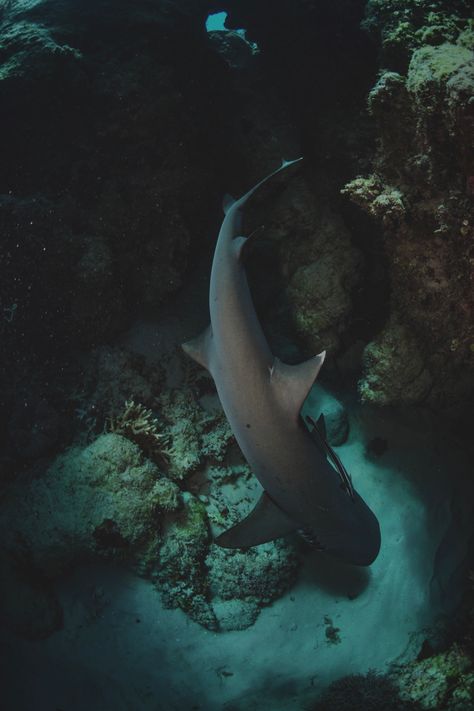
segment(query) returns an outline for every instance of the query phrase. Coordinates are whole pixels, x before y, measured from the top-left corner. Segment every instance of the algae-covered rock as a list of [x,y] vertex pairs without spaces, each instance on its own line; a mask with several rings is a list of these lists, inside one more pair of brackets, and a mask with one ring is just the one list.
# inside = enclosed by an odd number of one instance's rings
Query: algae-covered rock
[[449,2],[444,0],[382,0],[367,0],[366,15],[363,26],[377,38],[380,44],[382,61],[392,68],[405,68],[413,51],[423,45],[437,45],[455,40],[469,25],[470,11],[470,0],[456,0]]
[[383,225],[392,228],[399,224],[406,214],[406,208],[402,191],[393,185],[382,183],[378,176],[371,176],[367,178],[359,177],[348,183],[341,192],[350,195],[353,202],[367,209],[370,215],[381,221]]
[[[336,352],[340,345],[340,338],[346,327],[353,309],[352,298],[354,288],[362,281],[363,259],[361,254],[351,243],[349,237],[341,222],[327,216],[322,218],[314,245],[310,246],[306,255],[301,254],[304,244],[295,248],[301,260],[289,278],[285,296],[290,308],[294,328],[309,349],[316,353],[324,349],[330,352]],[[291,258],[295,261],[296,256],[294,252]]]
[[260,612],[260,606],[255,600],[245,599],[247,600],[237,599],[223,600],[215,599],[212,604],[213,610],[217,620],[220,631],[234,631],[243,630],[251,626],[256,620]]
[[253,601],[261,605],[268,604],[286,591],[295,580],[298,567],[298,560],[294,550],[289,544],[280,540],[254,547],[244,552],[239,550],[224,549],[215,545],[211,546],[206,562],[209,572],[209,581],[212,594],[224,600],[229,600],[234,598]]
[[204,505],[190,494],[186,494],[184,509],[167,528],[164,535],[163,544],[160,550],[159,565],[156,572],[156,581],[164,602],[169,607],[179,607],[193,619],[209,629],[216,629],[216,620],[208,599],[208,587],[204,562],[209,543],[209,529]]
[[289,301],[296,330],[315,353],[325,349],[331,353],[338,349],[340,335],[352,310],[352,291],[361,279],[362,256],[356,249],[346,243],[345,248],[324,253],[314,262],[299,267],[290,279],[286,294]]
[[[364,362],[365,375],[360,388],[364,398],[374,402],[420,402],[427,399],[433,407],[459,419],[465,416],[466,401],[474,390],[473,329],[474,301],[471,280],[471,246],[474,229],[472,198],[474,192],[472,138],[474,131],[472,100],[474,92],[474,56],[468,3],[420,0],[369,0],[366,25],[381,38],[384,69],[369,95],[369,109],[375,121],[377,140],[371,174],[353,179],[342,191],[374,220],[373,249],[381,253],[390,284],[390,321],[366,348]],[[394,383],[393,368],[397,357],[403,356],[404,382]],[[396,60],[395,46],[402,52]]]
[[75,447],[60,455],[41,478],[33,479],[29,484],[12,488],[1,518],[0,526],[7,548],[13,547],[20,541],[31,556],[33,565],[44,574],[54,577],[69,567],[73,561],[98,557],[124,559],[138,564],[141,557],[158,550],[160,510],[169,505],[170,494],[160,484],[160,472],[153,463],[145,459],[139,448],[128,440],[114,433],[100,436],[86,448]]
[[423,96],[425,101],[436,97],[436,90],[463,67],[470,68],[474,60],[472,50],[464,46],[448,43],[435,47],[421,47],[414,52],[408,69],[407,88],[409,92]]
[[363,357],[364,376],[359,383],[359,391],[363,402],[379,405],[398,404],[411,404],[419,402],[427,397],[432,381],[429,373],[425,367],[423,355],[419,350],[416,338],[407,328],[393,319],[372,343],[366,347]]
[[218,462],[222,461],[229,445],[234,439],[228,422],[220,409],[212,413],[207,413],[199,403],[191,389],[183,388],[163,392],[159,399],[160,412],[165,422],[164,433],[169,438],[166,446],[167,472],[170,477],[179,481],[196,471],[206,457]]
[[474,670],[471,658],[466,655],[462,650],[455,646],[444,652],[420,661],[415,661],[401,668],[394,673],[393,677],[400,691],[400,696],[404,699],[417,703],[419,708],[428,710],[443,709],[443,711],[472,711],[474,707]]

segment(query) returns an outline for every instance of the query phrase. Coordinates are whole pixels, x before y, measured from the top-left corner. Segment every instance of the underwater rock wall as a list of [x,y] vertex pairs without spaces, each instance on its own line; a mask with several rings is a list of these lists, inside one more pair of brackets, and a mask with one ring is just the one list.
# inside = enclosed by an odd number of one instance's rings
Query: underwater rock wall
[[472,98],[474,90],[474,37],[469,3],[400,1],[390,3],[374,0],[368,3],[364,25],[372,33],[380,48],[380,75],[368,96],[368,108],[375,122],[377,142],[371,174],[351,180],[342,192],[364,210],[377,227],[372,240],[380,242],[387,260],[390,285],[390,318],[364,352],[364,374],[359,387],[363,401],[379,404],[427,402],[438,411],[458,417],[465,411],[466,403],[474,391],[473,340],[472,240],[474,235],[473,190],[474,158],[472,140],[474,125]]
[[223,79],[221,61],[209,48],[200,9],[185,3],[39,1],[4,3],[0,16],[0,99],[3,106],[0,135],[0,225],[3,237],[0,333],[2,361],[47,356],[101,342],[124,327],[136,308],[156,307],[179,288],[188,263],[191,240],[198,244],[207,231],[217,186],[216,165],[222,127],[209,108]]

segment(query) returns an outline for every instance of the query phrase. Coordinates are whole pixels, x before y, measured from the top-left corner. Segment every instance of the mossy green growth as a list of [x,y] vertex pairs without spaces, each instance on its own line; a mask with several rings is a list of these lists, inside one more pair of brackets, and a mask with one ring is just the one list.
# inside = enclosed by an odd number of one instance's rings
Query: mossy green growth
[[443,711],[474,711],[474,669],[471,660],[459,647],[455,646],[444,652],[420,661],[416,661],[400,669],[396,674],[396,681],[399,688],[401,698],[417,703],[419,708],[428,710],[435,709],[443,709]]
[[469,0],[455,0],[451,2],[444,0],[368,0],[363,27],[380,38],[384,58],[389,67],[405,71],[413,51],[424,45],[436,46],[446,42],[455,43],[463,31],[470,26],[471,10]]
[[180,490],[177,484],[165,477],[160,477],[153,487],[150,493],[150,498],[155,504],[158,509],[164,512],[170,512],[178,510],[182,503]]
[[474,62],[474,56],[471,50],[463,46],[445,43],[437,47],[423,47],[415,51],[411,60],[408,74],[407,87],[409,91],[417,94],[424,90],[430,91],[433,83],[440,85],[461,68]]
[[289,303],[292,304],[294,324],[298,332],[315,352],[325,349],[330,352],[337,350],[339,343],[339,333],[352,310],[352,290],[361,279],[362,265],[362,255],[348,243],[345,250],[335,250],[322,254],[318,260],[297,269],[291,279],[287,290]]
[[299,565],[299,560],[292,546],[280,540],[251,548],[247,551],[222,549],[215,545],[212,546],[206,561],[209,571],[210,584],[213,595],[223,600],[227,600],[235,598],[250,601],[255,601],[260,605],[268,604],[288,589],[295,580]]
[[184,495],[184,508],[167,527],[160,553],[159,567],[155,577],[157,586],[162,594],[164,604],[169,607],[179,607],[193,619],[208,628],[215,629],[217,625],[212,609],[208,601],[208,588],[204,560],[208,550],[209,540],[209,530],[205,506],[197,499],[188,493]]
[[[159,470],[155,464],[145,458],[137,445],[119,435],[110,433],[100,436],[85,448],[73,447],[59,456],[41,478],[32,480],[28,487],[23,486],[13,487],[3,509],[0,525],[3,540],[15,547],[15,540],[21,539],[35,566],[44,574],[55,576],[77,559],[101,557],[127,560],[137,565],[144,551],[154,550],[156,555],[159,538],[159,508],[164,502]],[[170,495],[168,490],[166,503]]]
[[168,476],[177,481],[185,479],[199,468],[205,458],[209,458],[219,462],[223,460],[228,446],[233,439],[233,435],[229,425],[222,412],[210,414],[202,408],[190,388],[165,391],[161,396],[159,402],[162,415],[166,423],[164,431],[168,439],[166,447],[163,451],[168,461],[167,472]]
[[414,334],[403,324],[393,317],[380,334],[366,347],[363,357],[364,376],[359,382],[358,387],[362,402],[378,405],[387,405],[391,403],[402,404],[416,403],[424,399],[428,394],[431,384],[431,376],[425,368],[424,361]]

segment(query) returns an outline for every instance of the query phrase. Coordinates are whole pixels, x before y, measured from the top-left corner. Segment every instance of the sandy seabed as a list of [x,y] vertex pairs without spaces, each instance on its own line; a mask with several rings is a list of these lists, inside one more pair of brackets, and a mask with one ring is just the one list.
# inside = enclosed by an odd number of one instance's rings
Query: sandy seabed
[[[264,609],[254,625],[243,631],[214,633],[190,621],[182,611],[164,609],[154,585],[120,569],[100,566],[78,569],[58,587],[64,611],[64,628],[42,642],[28,642],[11,637],[3,641],[2,665],[5,676],[2,693],[7,711],[175,711],[262,710],[275,711],[308,709],[318,692],[339,676],[375,669],[384,671],[389,663],[415,656],[430,627],[452,612],[459,598],[472,510],[466,463],[454,444],[446,441],[429,418],[411,414],[409,422],[389,413],[374,412],[355,405],[350,409],[351,431],[347,443],[338,449],[359,491],[380,518],[383,540],[380,555],[368,570],[337,563],[316,552],[307,552],[298,582],[282,599]],[[376,436],[387,440],[388,450],[380,457],[367,453],[366,443]]]

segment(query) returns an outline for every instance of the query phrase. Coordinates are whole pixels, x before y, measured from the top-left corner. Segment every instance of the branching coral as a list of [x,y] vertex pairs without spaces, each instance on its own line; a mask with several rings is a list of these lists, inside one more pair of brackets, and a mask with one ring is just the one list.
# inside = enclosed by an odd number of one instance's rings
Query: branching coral
[[143,405],[135,403],[133,400],[128,400],[122,413],[116,417],[110,416],[108,423],[107,429],[111,432],[125,437],[138,445],[147,456],[153,460],[166,458],[166,445],[169,440],[169,436],[165,433],[161,433],[158,429],[158,423],[152,411]]

